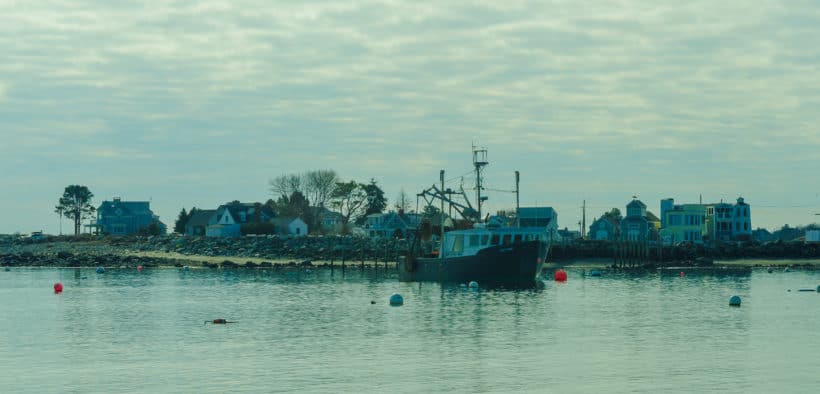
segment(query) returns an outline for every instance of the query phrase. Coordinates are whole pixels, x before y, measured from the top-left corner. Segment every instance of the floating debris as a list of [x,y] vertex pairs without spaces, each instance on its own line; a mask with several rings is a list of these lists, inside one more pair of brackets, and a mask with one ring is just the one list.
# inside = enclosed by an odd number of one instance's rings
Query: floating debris
[[210,323],[215,324],[223,324],[238,323],[235,321],[229,321],[225,319],[215,319],[211,321],[205,321],[204,324]]

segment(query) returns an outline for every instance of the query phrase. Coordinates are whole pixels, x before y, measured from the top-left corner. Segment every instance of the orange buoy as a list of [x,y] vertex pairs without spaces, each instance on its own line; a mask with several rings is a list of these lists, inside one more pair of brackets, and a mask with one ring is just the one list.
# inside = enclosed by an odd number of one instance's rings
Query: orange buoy
[[59,282],[58,282],[53,285],[54,293],[57,294],[61,293],[63,290],[63,285]]
[[554,274],[554,280],[556,281],[563,282],[567,281],[567,274],[565,270],[559,269]]

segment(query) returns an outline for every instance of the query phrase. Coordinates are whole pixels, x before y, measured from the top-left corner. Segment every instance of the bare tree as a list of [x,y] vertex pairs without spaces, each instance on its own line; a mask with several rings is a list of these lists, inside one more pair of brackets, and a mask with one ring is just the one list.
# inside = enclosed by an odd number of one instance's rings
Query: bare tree
[[404,212],[406,213],[410,211],[411,206],[411,202],[409,197],[406,193],[402,187],[396,198],[395,208],[400,212]]
[[295,191],[304,194],[302,188],[302,177],[294,174],[290,174],[288,175],[282,175],[270,180],[269,183],[270,187],[269,189],[275,198],[283,196],[287,197],[292,195]]
[[327,201],[331,198],[332,194],[336,187],[336,184],[339,180],[335,170],[316,170],[307,172],[303,176],[304,194],[314,206],[323,207]]

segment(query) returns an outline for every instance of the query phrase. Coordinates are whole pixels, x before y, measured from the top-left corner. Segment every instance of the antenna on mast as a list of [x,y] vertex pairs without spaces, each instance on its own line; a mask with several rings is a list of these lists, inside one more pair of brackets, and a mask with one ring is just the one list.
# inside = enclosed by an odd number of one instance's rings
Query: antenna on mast
[[484,167],[488,165],[487,156],[487,148],[479,148],[474,145],[472,146],[473,156],[473,164],[475,168],[476,177],[477,210],[479,221],[482,216],[482,204],[487,198],[480,195],[483,188],[482,183],[482,172]]

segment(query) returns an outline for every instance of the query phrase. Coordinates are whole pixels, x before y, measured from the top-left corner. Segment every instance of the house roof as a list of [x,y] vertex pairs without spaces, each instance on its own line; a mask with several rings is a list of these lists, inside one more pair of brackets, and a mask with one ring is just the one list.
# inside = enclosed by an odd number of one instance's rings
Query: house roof
[[634,207],[646,208],[646,205],[639,200],[635,199],[633,199],[627,206],[627,208]]
[[604,222],[608,222],[612,227],[616,229],[619,227],[620,223],[620,219],[618,218],[611,217],[607,216],[601,216],[601,217],[597,219],[592,222],[591,227],[597,225],[595,224],[602,221]]
[[210,219],[214,214],[217,210],[201,210],[197,209],[191,217],[186,224],[186,226],[208,226]]
[[148,214],[153,216],[153,213],[150,209],[150,202],[144,201],[121,201],[117,199],[113,201],[103,201],[98,209],[98,211],[104,215],[113,215],[118,209],[121,210],[121,214],[140,215]]
[[660,222],[660,220],[656,215],[649,211],[646,211],[646,216],[649,221]]
[[272,223],[278,226],[288,226],[293,222],[300,218],[292,217],[278,217],[271,220]]
[[246,216],[246,222],[251,221],[255,217],[258,208],[260,215],[263,215],[269,217],[274,217],[275,215],[271,208],[268,205],[260,203],[230,203],[220,206],[218,210],[227,210],[230,214],[235,222],[240,223],[240,213],[244,212]]

